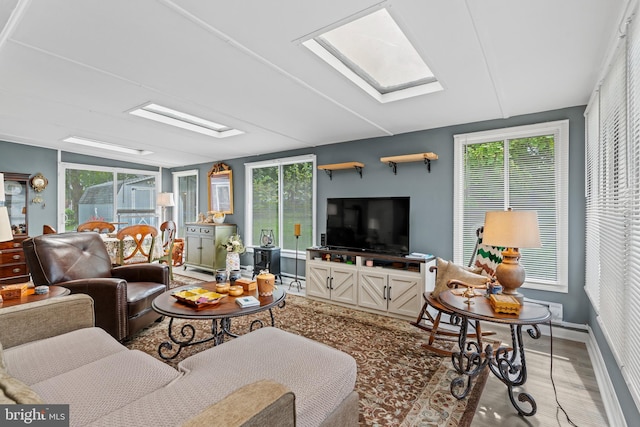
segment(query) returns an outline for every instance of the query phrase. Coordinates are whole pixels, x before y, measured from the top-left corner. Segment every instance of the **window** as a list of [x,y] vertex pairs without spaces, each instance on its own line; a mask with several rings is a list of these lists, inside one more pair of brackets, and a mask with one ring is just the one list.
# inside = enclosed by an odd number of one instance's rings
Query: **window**
[[174,198],[176,205],[173,209],[172,214],[177,226],[177,237],[184,237],[186,232],[186,223],[195,221],[198,215],[199,210],[198,193],[198,170],[190,170],[188,171],[173,172],[173,180]]
[[159,178],[159,174],[155,172],[117,169],[75,164],[61,164],[63,179],[61,183],[64,193],[64,224],[58,224],[59,229],[70,231],[75,230],[79,224],[91,220],[102,220],[115,223],[119,226],[137,224],[148,224],[158,226],[158,214],[156,205],[157,185]]
[[568,121],[554,122],[455,136],[454,207],[454,262],[462,263],[470,258],[476,242],[475,230],[484,223],[485,211],[504,210],[510,207],[516,210],[537,210],[542,247],[534,249],[521,249],[522,261],[526,268],[526,280],[524,287],[561,292],[568,292],[567,252],[568,239]]
[[585,112],[586,120],[586,177],[585,182],[586,204],[586,279],[585,290],[597,315],[597,321],[618,365],[636,405],[640,406],[640,366],[637,362],[637,355],[640,350],[640,329],[631,326],[640,322],[640,217],[640,24],[634,19],[626,36],[620,38],[601,84],[594,93]]
[[302,44],[381,103],[393,101],[442,90],[442,86],[385,7],[319,34]]
[[315,156],[301,156],[246,164],[246,220],[244,241],[248,245],[260,246],[260,235],[262,230],[272,230],[275,238],[274,245],[281,247],[283,252],[295,252],[296,244],[296,239],[294,235],[294,224],[301,224],[301,234],[298,241],[298,248],[306,248],[313,245],[315,238],[315,197],[316,179]]

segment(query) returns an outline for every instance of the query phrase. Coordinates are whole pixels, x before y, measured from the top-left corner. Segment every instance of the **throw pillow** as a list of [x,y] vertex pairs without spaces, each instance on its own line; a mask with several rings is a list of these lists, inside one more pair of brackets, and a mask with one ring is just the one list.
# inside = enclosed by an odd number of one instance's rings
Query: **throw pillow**
[[472,272],[466,267],[455,264],[453,262],[444,260],[438,257],[437,260],[437,270],[435,287],[432,293],[433,298],[437,298],[439,294],[445,290],[449,289],[447,285],[449,281],[454,279],[475,285],[485,285],[489,279],[485,276]]
[[21,381],[11,376],[5,371],[0,371],[0,403],[5,404],[42,404],[44,403],[38,394]]

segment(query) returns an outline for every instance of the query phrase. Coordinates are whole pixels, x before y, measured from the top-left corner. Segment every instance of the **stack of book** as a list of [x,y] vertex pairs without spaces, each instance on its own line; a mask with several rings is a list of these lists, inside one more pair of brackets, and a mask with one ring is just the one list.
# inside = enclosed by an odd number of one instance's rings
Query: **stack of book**
[[260,305],[260,303],[258,299],[252,296],[243,296],[245,297],[236,298],[236,303],[243,308],[248,307],[256,306]]

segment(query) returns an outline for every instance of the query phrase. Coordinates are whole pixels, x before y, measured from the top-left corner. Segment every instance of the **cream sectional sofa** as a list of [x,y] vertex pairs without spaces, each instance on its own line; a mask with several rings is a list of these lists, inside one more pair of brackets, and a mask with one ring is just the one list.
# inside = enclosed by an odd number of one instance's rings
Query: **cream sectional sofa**
[[[358,424],[358,397],[355,391],[356,367],[355,360],[347,354],[311,340],[270,327],[263,328],[190,357],[180,363],[177,370],[140,351],[129,350],[101,329],[93,326],[93,300],[86,295],[77,294],[33,303],[0,309],[0,342],[3,348],[4,369],[0,381],[5,394],[0,393],[0,403],[13,400],[26,403],[69,404],[71,426],[173,426],[184,425],[201,426],[226,425],[287,426],[354,426]],[[24,394],[16,393],[15,384],[22,382]]]

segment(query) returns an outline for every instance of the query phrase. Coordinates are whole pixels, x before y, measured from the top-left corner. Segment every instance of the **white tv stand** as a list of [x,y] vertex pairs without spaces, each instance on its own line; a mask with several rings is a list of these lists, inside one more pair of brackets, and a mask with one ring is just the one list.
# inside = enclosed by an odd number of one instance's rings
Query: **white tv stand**
[[433,289],[435,284],[435,273],[429,272],[429,267],[436,264],[435,257],[417,259],[383,254],[323,248],[311,248],[307,250],[306,265],[306,293],[307,297],[365,311],[411,320],[415,320],[424,302],[423,293],[428,289]]

